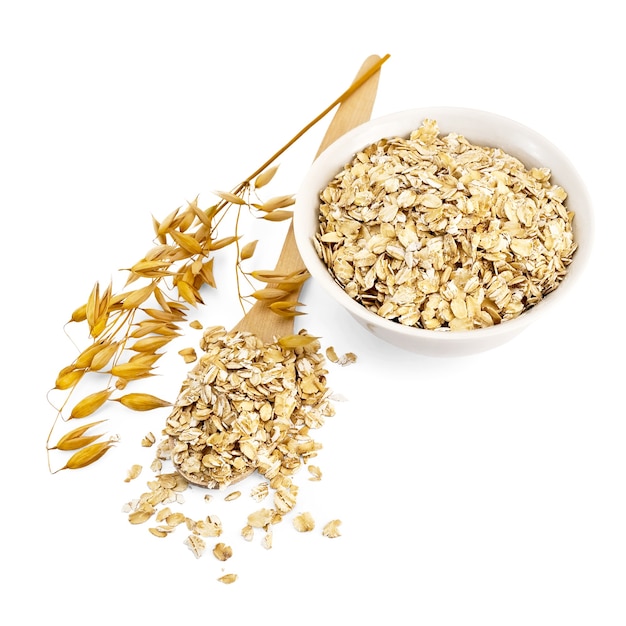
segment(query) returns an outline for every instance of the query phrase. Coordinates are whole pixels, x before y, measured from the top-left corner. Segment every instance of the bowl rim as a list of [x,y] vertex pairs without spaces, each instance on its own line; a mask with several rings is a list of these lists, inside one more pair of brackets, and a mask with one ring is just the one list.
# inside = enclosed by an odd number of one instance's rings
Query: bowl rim
[[[325,149],[314,161],[305,176],[295,197],[293,224],[296,242],[303,260],[312,278],[336,301],[363,324],[376,327],[401,337],[428,342],[465,343],[469,340],[492,340],[502,336],[517,333],[554,305],[555,295],[569,293],[588,264],[594,233],[591,199],[582,178],[568,157],[552,142],[536,131],[508,117],[480,109],[450,106],[428,106],[405,109],[374,118],[350,130]],[[319,205],[319,194],[325,184],[332,179],[327,174],[331,164],[338,172],[361,149],[380,139],[393,136],[406,136],[427,118],[445,122],[440,125],[442,134],[453,132],[464,135],[473,143],[487,143],[472,139],[471,133],[449,128],[450,124],[458,120],[470,124],[478,124],[493,131],[495,139],[488,142],[493,146],[500,146],[512,137],[524,137],[532,150],[548,151],[555,160],[542,166],[551,168],[555,182],[559,180],[563,172],[572,180],[564,187],[571,198],[571,188],[575,191],[575,205],[588,207],[582,213],[576,212],[573,225],[576,240],[581,231],[585,230],[584,245],[577,248],[566,275],[557,288],[534,306],[515,318],[493,326],[462,331],[443,329],[430,330],[406,325],[381,317],[349,296],[331,275],[327,267],[317,254],[312,243],[311,210],[316,216],[318,210],[311,205]],[[521,159],[526,168],[528,159]],[[504,149],[511,154],[516,150]]]

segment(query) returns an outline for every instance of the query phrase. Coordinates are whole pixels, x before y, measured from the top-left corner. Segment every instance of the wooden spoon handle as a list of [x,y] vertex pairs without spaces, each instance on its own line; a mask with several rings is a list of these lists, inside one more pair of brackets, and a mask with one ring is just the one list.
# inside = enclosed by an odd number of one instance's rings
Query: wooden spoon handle
[[[316,158],[331,144],[349,130],[369,120],[373,109],[380,75],[379,71],[375,73],[341,103],[334,116],[320,145]],[[274,314],[265,302],[257,301],[234,328],[234,330],[253,332],[267,343],[286,335],[293,334],[294,319]],[[275,270],[284,274],[306,269],[301,258],[296,244],[292,223],[289,227]],[[368,72],[381,58],[373,54],[365,60],[356,76],[355,81]],[[303,282],[283,300],[289,302],[297,302]]]
[[[353,128],[369,120],[373,109],[380,75],[377,71],[373,76],[357,89],[340,105],[333,118],[321,143],[316,157],[341,136]],[[372,55],[366,59],[355,78],[355,82],[380,60],[380,56]]]

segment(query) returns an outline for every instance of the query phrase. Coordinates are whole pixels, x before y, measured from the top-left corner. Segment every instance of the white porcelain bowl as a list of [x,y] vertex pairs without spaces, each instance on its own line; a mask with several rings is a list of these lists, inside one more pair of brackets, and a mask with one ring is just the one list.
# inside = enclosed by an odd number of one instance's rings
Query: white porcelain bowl
[[[508,118],[478,110],[447,107],[431,107],[403,111],[372,120],[350,131],[334,143],[316,159],[297,192],[294,214],[294,231],[299,250],[312,279],[316,281],[365,328],[380,338],[394,345],[417,353],[435,356],[452,356],[472,354],[493,348],[507,341],[538,319],[551,307],[555,307],[567,291],[574,289],[588,261],[593,233],[593,223],[591,202],[583,181],[566,156],[554,145],[538,133]],[[568,192],[567,207],[575,212],[574,237],[578,246],[565,278],[557,289],[542,299],[540,303],[515,318],[490,327],[464,331],[447,331],[420,329],[382,318],[350,297],[334,279],[316,252],[312,242],[319,225],[319,194],[342,168],[363,148],[381,139],[395,136],[406,137],[422,123],[424,119],[436,119],[442,136],[452,132],[464,135],[471,143],[499,148],[516,157],[527,167],[547,167],[552,171],[552,182],[563,187]]]

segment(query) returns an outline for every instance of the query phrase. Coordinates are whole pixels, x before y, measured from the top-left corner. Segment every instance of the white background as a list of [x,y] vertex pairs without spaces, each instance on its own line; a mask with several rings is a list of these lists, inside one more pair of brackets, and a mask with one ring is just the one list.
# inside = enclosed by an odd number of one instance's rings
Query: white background
[[[1,546],[3,623],[148,624],[401,623],[427,625],[622,625],[626,623],[626,425],[622,391],[624,343],[624,101],[621,90],[626,49],[616,3],[510,2],[359,2],[39,1],[3,1],[0,12],[0,194],[5,264],[1,292],[4,363]],[[592,263],[580,288],[558,310],[504,347],[467,359],[432,359],[393,349],[362,331],[311,282],[305,286],[306,328],[340,352],[355,351],[359,362],[349,367],[328,366],[330,386],[345,399],[320,433],[322,482],[312,484],[302,472],[297,511],[310,511],[319,525],[310,535],[295,532],[289,519],[276,527],[272,551],[237,536],[254,504],[246,495],[235,502],[202,502],[196,490],[181,508],[190,515],[219,514],[236,555],[223,568],[240,576],[233,586],[217,583],[223,567],[210,553],[197,560],[183,544],[183,529],[162,540],[127,522],[121,506],[144,491],[153,452],[138,445],[145,432],[159,434],[166,412],[135,414],[114,405],[105,413],[123,441],[100,462],[81,471],[49,474],[44,443],[55,414],[45,397],[59,370],[76,356],[63,327],[73,309],[84,302],[95,281],[115,280],[152,245],[152,215],[159,218],[198,195],[202,207],[213,203],[212,190],[233,188],[344,90],[368,55],[386,53],[374,116],[426,105],[469,106],[509,116],[544,134],[569,156],[586,182],[594,204],[597,232]],[[282,158],[270,195],[295,193],[325,131],[327,118]],[[240,314],[232,297],[232,266],[218,262],[218,287],[198,314],[204,323],[232,325]],[[172,399],[188,367],[175,354],[151,389]],[[276,251],[283,233],[279,225],[265,233],[259,263]],[[322,538],[322,524],[340,517],[342,538]],[[145,464],[144,474],[130,485],[123,480],[132,462]],[[195,344],[200,336],[190,332],[180,347]]]

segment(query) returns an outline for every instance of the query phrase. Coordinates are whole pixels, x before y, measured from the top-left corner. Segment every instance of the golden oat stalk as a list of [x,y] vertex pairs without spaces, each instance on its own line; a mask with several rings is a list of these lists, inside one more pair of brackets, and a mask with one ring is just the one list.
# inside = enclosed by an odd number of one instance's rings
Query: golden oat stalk
[[[112,401],[135,411],[142,411],[168,407],[169,401],[139,393],[113,397],[128,385],[153,376],[159,360],[172,341],[182,334],[182,324],[187,322],[189,308],[204,305],[203,290],[216,287],[213,265],[215,252],[234,245],[237,249],[236,272],[237,289],[242,308],[248,299],[241,294],[240,275],[253,285],[254,278],[263,283],[269,282],[271,271],[245,272],[241,265],[253,257],[258,241],[240,245],[239,218],[242,211],[247,209],[252,216],[272,223],[291,219],[292,213],[288,208],[295,203],[293,195],[279,195],[263,201],[258,192],[271,182],[277,170],[276,160],[303,135],[377,72],[390,55],[385,55],[323,111],[250,175],[230,191],[216,191],[217,202],[205,208],[200,207],[197,198],[173,210],[161,220],[152,217],[154,243],[141,258],[123,270],[127,273],[124,290],[116,294],[112,282],[104,286],[96,282],[84,303],[71,313],[68,324],[85,325],[90,342],[70,364],[61,369],[50,392],[62,393],[61,403],[53,404],[56,414],[47,441],[48,461],[51,472],[50,451],[62,449],[50,444],[53,432],[59,423],[86,417],[104,409]],[[274,302],[272,309],[279,316],[297,316],[293,303],[288,306],[282,299],[308,278],[308,273],[270,278],[276,288],[255,289],[251,297]],[[76,469],[97,461],[111,448],[111,441],[97,443],[93,440],[71,456],[61,469]],[[87,394],[76,402],[67,415],[69,403],[74,394],[80,394],[85,379],[101,378],[100,391]],[[227,213],[234,209],[236,213],[235,233],[219,237],[218,229]],[[289,347],[301,347],[304,339],[284,338]],[[83,436],[71,432],[66,436],[78,439]]]

